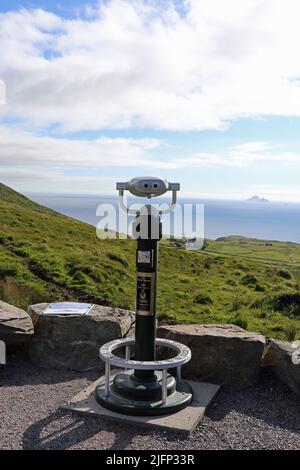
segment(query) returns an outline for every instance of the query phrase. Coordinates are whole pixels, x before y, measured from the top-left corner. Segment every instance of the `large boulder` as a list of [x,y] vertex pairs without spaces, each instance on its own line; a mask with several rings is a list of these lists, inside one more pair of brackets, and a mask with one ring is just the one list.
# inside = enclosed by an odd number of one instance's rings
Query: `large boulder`
[[263,364],[264,367],[270,367],[271,369],[281,381],[288,385],[294,392],[300,395],[300,377],[299,348],[297,349],[290,343],[271,339],[268,341],[266,353],[264,357]]
[[237,326],[228,324],[213,324],[201,325],[195,324],[189,325],[178,325],[162,326],[158,328],[158,337],[174,340],[182,343],[186,345],[191,349],[192,355],[192,360],[183,367],[183,376],[209,382],[220,384],[231,384],[237,386],[246,386],[255,384],[258,379],[261,365],[261,360],[265,345],[265,338],[260,334],[248,332]]
[[35,330],[35,334],[29,346],[29,353],[32,360],[38,365],[44,367],[63,369],[70,369],[80,371],[89,370],[100,366],[101,362],[99,358],[99,347],[108,342],[123,337],[130,328],[133,320],[132,313],[126,310],[98,305],[94,305],[92,309],[85,315],[43,315],[42,312],[49,304],[37,304],[29,307],[28,312],[32,319]]
[[29,315],[24,311],[0,300],[0,340],[4,341],[6,344],[8,346],[25,342],[31,338],[34,332],[33,324],[31,319]]

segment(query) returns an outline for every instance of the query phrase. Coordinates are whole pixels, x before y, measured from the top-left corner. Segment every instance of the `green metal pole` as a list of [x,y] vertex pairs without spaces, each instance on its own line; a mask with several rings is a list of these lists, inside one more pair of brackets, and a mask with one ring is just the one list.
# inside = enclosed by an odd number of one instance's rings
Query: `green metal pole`
[[[135,343],[135,359],[141,361],[151,361],[155,360],[156,320],[157,286],[158,254],[158,244],[161,237],[161,222],[159,216],[155,217],[148,215],[148,239],[138,238],[137,242],[136,263],[137,273],[136,306]],[[141,380],[156,381],[155,371],[134,370],[134,377]],[[159,224],[156,237],[153,237],[152,226],[155,222]]]

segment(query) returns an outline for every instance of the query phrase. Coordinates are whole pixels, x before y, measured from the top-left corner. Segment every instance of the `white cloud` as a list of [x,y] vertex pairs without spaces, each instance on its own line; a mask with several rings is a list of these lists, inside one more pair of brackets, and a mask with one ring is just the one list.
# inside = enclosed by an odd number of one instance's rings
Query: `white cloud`
[[[101,7],[82,8],[76,19],[66,19],[42,10],[20,10],[0,15],[0,84],[4,79],[7,93],[6,106],[0,106],[0,117],[21,118],[19,126],[0,125],[0,179],[29,189],[35,181],[57,189],[77,185],[85,192],[95,190],[101,177],[106,191],[114,186],[111,175],[120,170],[121,174],[135,170],[179,170],[190,169],[191,190],[193,185],[192,169],[222,167],[224,171],[244,168],[262,169],[287,166],[290,175],[294,174],[300,163],[300,154],[263,142],[246,142],[214,152],[201,147],[184,155],[182,148],[173,148],[162,158],[165,142],[147,138],[113,138],[105,136],[105,128],[132,128],[133,136],[137,127],[179,130],[226,129],[232,120],[242,117],[254,117],[270,115],[300,116],[300,62],[297,56],[297,45],[300,41],[300,3],[294,0],[184,0],[185,14],[179,14],[171,1],[144,0],[109,0],[101,3]],[[101,130],[97,139],[71,139],[62,134],[66,131],[86,130]],[[276,188],[271,190],[285,197],[298,194],[295,188],[289,189],[286,180],[286,189]],[[51,124],[62,133],[60,137],[46,136],[44,128]],[[263,181],[269,181],[267,171]]]
[[5,82],[2,80],[0,80],[0,105],[5,105],[6,101],[6,89]]
[[291,163],[294,164],[300,164],[300,153],[284,152],[278,147],[271,145],[266,142],[247,142],[242,144],[236,145],[217,153],[209,152],[202,152],[196,153],[183,159],[176,159],[169,164],[174,167],[174,168],[188,166],[192,167],[213,166],[246,167],[259,163],[268,162],[266,163],[285,164]]
[[[281,184],[262,184],[249,186],[247,181],[241,186],[238,180],[234,186],[226,184],[226,179],[219,184],[215,182],[209,183],[201,175],[201,185],[195,184],[192,176],[187,180],[181,171],[190,168],[190,175],[197,175],[197,168],[217,168],[221,166],[231,171],[242,168],[246,170],[261,168],[256,165],[264,162],[278,169],[289,164],[293,175],[300,166],[300,154],[283,152],[280,147],[275,147],[266,142],[245,142],[215,153],[210,152],[188,155],[184,158],[163,159],[152,155],[153,150],[159,149],[165,143],[154,139],[130,139],[101,137],[92,141],[50,137],[27,132],[17,129],[0,126],[0,181],[13,186],[19,191],[36,192],[93,194],[102,193],[115,194],[115,181],[131,178],[133,170],[138,173],[149,172],[149,168],[161,171],[177,171],[181,181],[184,196],[227,199],[245,199],[255,194],[266,197],[273,201],[281,201],[300,200],[299,188],[282,180]],[[109,168],[109,176],[106,175]]]
[[[91,168],[105,166],[115,167],[116,166],[146,166],[153,163],[148,154],[153,149],[155,149],[161,145],[160,140],[152,139],[116,138],[100,137],[94,140],[75,140],[64,138],[57,138],[35,134],[12,128],[0,125],[0,164],[2,167],[7,166],[35,166],[48,168],[49,166],[74,168],[79,167]],[[157,162],[158,166],[161,162]]]
[[164,169],[174,169],[221,166],[242,168],[265,162],[272,164],[300,164],[300,154],[289,152],[283,152],[280,148],[265,142],[247,142],[233,146],[218,152],[198,152],[182,157],[164,158],[153,156],[153,151],[162,148],[166,143],[157,139],[145,139],[100,137],[93,140],[83,140],[45,136],[15,128],[0,125],[0,179],[4,174],[4,170],[13,172],[18,170],[19,178],[23,174],[26,178],[26,170],[49,172],[50,176],[54,170],[67,168],[68,171],[83,168],[92,176],[95,168],[108,167],[112,168],[121,167]]
[[21,182],[31,182],[37,179],[42,182],[47,181],[51,182],[52,181],[64,183],[68,181],[72,183],[86,183],[104,181],[110,181],[115,182],[115,177],[83,175],[67,175],[62,172],[64,171],[43,171],[35,169],[23,169],[19,168],[15,169],[11,169],[4,167],[0,167],[1,181]]
[[0,112],[21,117],[37,127],[58,123],[62,130],[117,128],[136,126],[170,129],[192,129],[221,128],[237,117],[273,115],[300,116],[300,62],[297,55],[297,45],[300,41],[300,3],[296,0],[185,0],[186,15],[180,15],[171,2],[149,2],[138,0],[110,0],[97,9],[89,9],[81,19],[64,19],[42,10],[21,10],[0,15],[0,77],[5,80],[7,88],[7,106],[0,108]]

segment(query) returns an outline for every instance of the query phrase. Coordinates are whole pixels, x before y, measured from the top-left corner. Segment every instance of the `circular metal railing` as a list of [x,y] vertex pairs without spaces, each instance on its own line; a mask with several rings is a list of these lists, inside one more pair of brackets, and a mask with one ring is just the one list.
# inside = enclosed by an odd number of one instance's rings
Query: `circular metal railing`
[[[112,365],[126,369],[153,370],[162,370],[162,402],[165,404],[167,400],[167,370],[171,368],[176,368],[177,372],[176,377],[177,381],[181,379],[181,367],[191,359],[191,351],[187,346],[172,340],[157,338],[156,341],[156,346],[166,347],[177,352],[176,356],[168,359],[153,361],[139,361],[130,359],[130,347],[135,345],[135,339],[122,339],[114,340],[102,346],[99,351],[99,356],[105,363],[105,396],[108,396],[110,391],[110,366]],[[113,351],[125,347],[125,358],[122,358],[113,354]]]

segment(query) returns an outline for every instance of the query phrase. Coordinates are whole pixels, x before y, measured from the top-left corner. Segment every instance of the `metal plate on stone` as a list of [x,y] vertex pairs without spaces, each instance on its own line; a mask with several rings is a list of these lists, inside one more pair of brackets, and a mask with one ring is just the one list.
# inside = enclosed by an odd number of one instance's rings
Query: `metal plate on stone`
[[53,303],[49,305],[46,309],[41,312],[44,315],[85,315],[90,311],[93,306],[93,304],[82,303],[72,302],[60,302],[56,303]]

